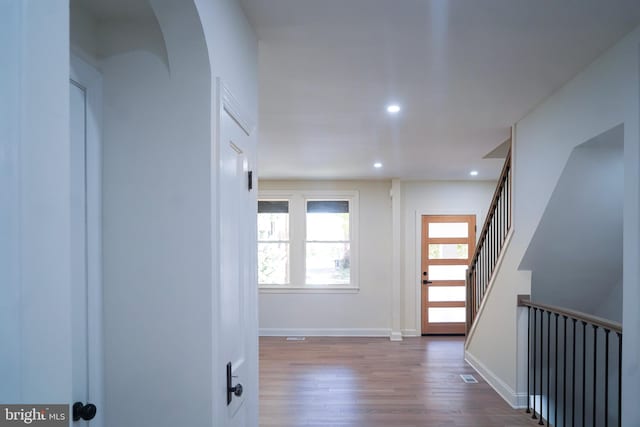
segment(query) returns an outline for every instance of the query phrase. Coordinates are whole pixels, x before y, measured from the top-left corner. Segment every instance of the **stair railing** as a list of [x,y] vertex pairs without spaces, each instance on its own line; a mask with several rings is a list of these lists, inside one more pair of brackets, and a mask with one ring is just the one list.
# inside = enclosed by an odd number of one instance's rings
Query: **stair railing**
[[527,309],[527,413],[541,425],[558,426],[621,426],[621,398],[622,324],[564,308],[531,302],[529,296],[518,296],[518,306]]
[[492,199],[477,245],[466,274],[467,299],[467,333],[470,331],[487,291],[511,226],[512,201],[511,190],[512,186],[511,181],[511,149],[510,147]]

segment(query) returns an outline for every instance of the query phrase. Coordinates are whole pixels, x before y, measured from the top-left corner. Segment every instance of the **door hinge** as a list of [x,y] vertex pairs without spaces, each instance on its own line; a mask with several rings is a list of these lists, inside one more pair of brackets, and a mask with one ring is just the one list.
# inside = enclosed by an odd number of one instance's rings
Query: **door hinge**
[[253,171],[248,171],[248,191],[251,191],[253,187]]

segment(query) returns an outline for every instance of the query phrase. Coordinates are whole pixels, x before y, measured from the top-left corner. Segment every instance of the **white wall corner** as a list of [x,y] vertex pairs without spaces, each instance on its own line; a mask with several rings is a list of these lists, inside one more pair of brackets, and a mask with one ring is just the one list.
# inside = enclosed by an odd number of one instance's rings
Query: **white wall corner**
[[465,360],[471,367],[475,369],[486,382],[514,409],[522,409],[527,407],[527,394],[517,392],[501,379],[492,371],[470,353],[465,350]]
[[527,391],[528,341],[527,331],[528,331],[529,312],[527,308],[522,307],[518,307],[517,314],[516,361],[516,394],[524,396],[524,405],[527,406]]
[[402,214],[401,181],[398,179],[393,179],[391,188],[392,202],[392,276],[390,305],[391,319],[391,327],[392,331],[390,335],[391,341],[402,341],[401,322],[401,300],[402,270]]

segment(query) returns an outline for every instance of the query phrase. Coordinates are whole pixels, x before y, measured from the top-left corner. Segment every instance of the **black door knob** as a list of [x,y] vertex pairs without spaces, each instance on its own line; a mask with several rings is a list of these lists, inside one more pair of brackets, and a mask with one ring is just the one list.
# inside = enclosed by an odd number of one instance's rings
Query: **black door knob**
[[96,406],[94,404],[88,403],[86,405],[81,402],[75,402],[72,407],[72,412],[73,421],[78,421],[81,419],[88,421],[94,418],[96,414],[97,410]]
[[239,383],[235,386],[230,388],[232,389],[228,390],[234,394],[234,395],[238,397],[242,396],[243,392],[243,388],[242,384]]

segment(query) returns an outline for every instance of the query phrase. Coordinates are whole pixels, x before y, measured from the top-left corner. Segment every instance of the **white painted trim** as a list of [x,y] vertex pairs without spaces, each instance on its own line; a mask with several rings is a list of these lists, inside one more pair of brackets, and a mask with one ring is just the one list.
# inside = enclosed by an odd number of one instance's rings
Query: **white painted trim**
[[390,309],[392,332],[390,339],[394,341],[402,340],[401,324],[402,310],[401,292],[402,284],[402,259],[401,255],[402,247],[402,236],[403,232],[402,223],[402,182],[398,179],[393,179],[391,191],[392,213],[392,279],[390,293]]
[[247,114],[233,95],[227,85],[224,83],[220,77],[217,80],[221,103],[222,108],[233,118],[249,137],[255,129],[255,121]]
[[391,330],[387,328],[332,328],[326,329],[304,328],[262,328],[258,331],[260,336],[311,336],[334,337],[390,337],[391,333]]
[[478,320],[481,316],[485,308],[488,299],[492,291],[494,283],[500,271],[501,265],[508,250],[514,231],[513,224],[505,239],[505,242],[496,263],[493,274],[489,282],[483,299],[476,315],[476,321],[474,321],[465,339],[465,350],[467,350],[472,338],[474,335],[477,328]]
[[526,393],[517,393],[508,385],[470,353],[465,350],[465,360],[472,368],[476,370],[481,377],[514,409],[521,409],[527,407],[527,397]]
[[415,329],[403,329],[402,332],[403,337],[417,337],[421,336],[421,333],[417,332],[419,331]]
[[263,294],[288,294],[297,293],[339,294],[355,294],[360,292],[360,289],[356,287],[313,287],[309,286],[305,287],[272,286],[266,286],[264,285],[259,287],[259,293]]
[[[101,156],[102,148],[102,76],[96,68],[82,59],[71,54],[70,79],[85,88],[87,107],[88,112],[94,114],[87,114],[85,126],[86,138],[86,188],[87,244],[87,308],[89,315],[87,320],[88,324],[88,355],[89,365],[88,378],[89,386],[87,399],[99,408],[104,408],[104,373],[102,275],[102,233],[102,204],[102,161]],[[103,411],[99,410],[91,424],[95,427],[100,427],[104,425]]]
[[402,341],[403,339],[402,333],[400,332],[391,332],[390,336],[390,340],[393,341]]

